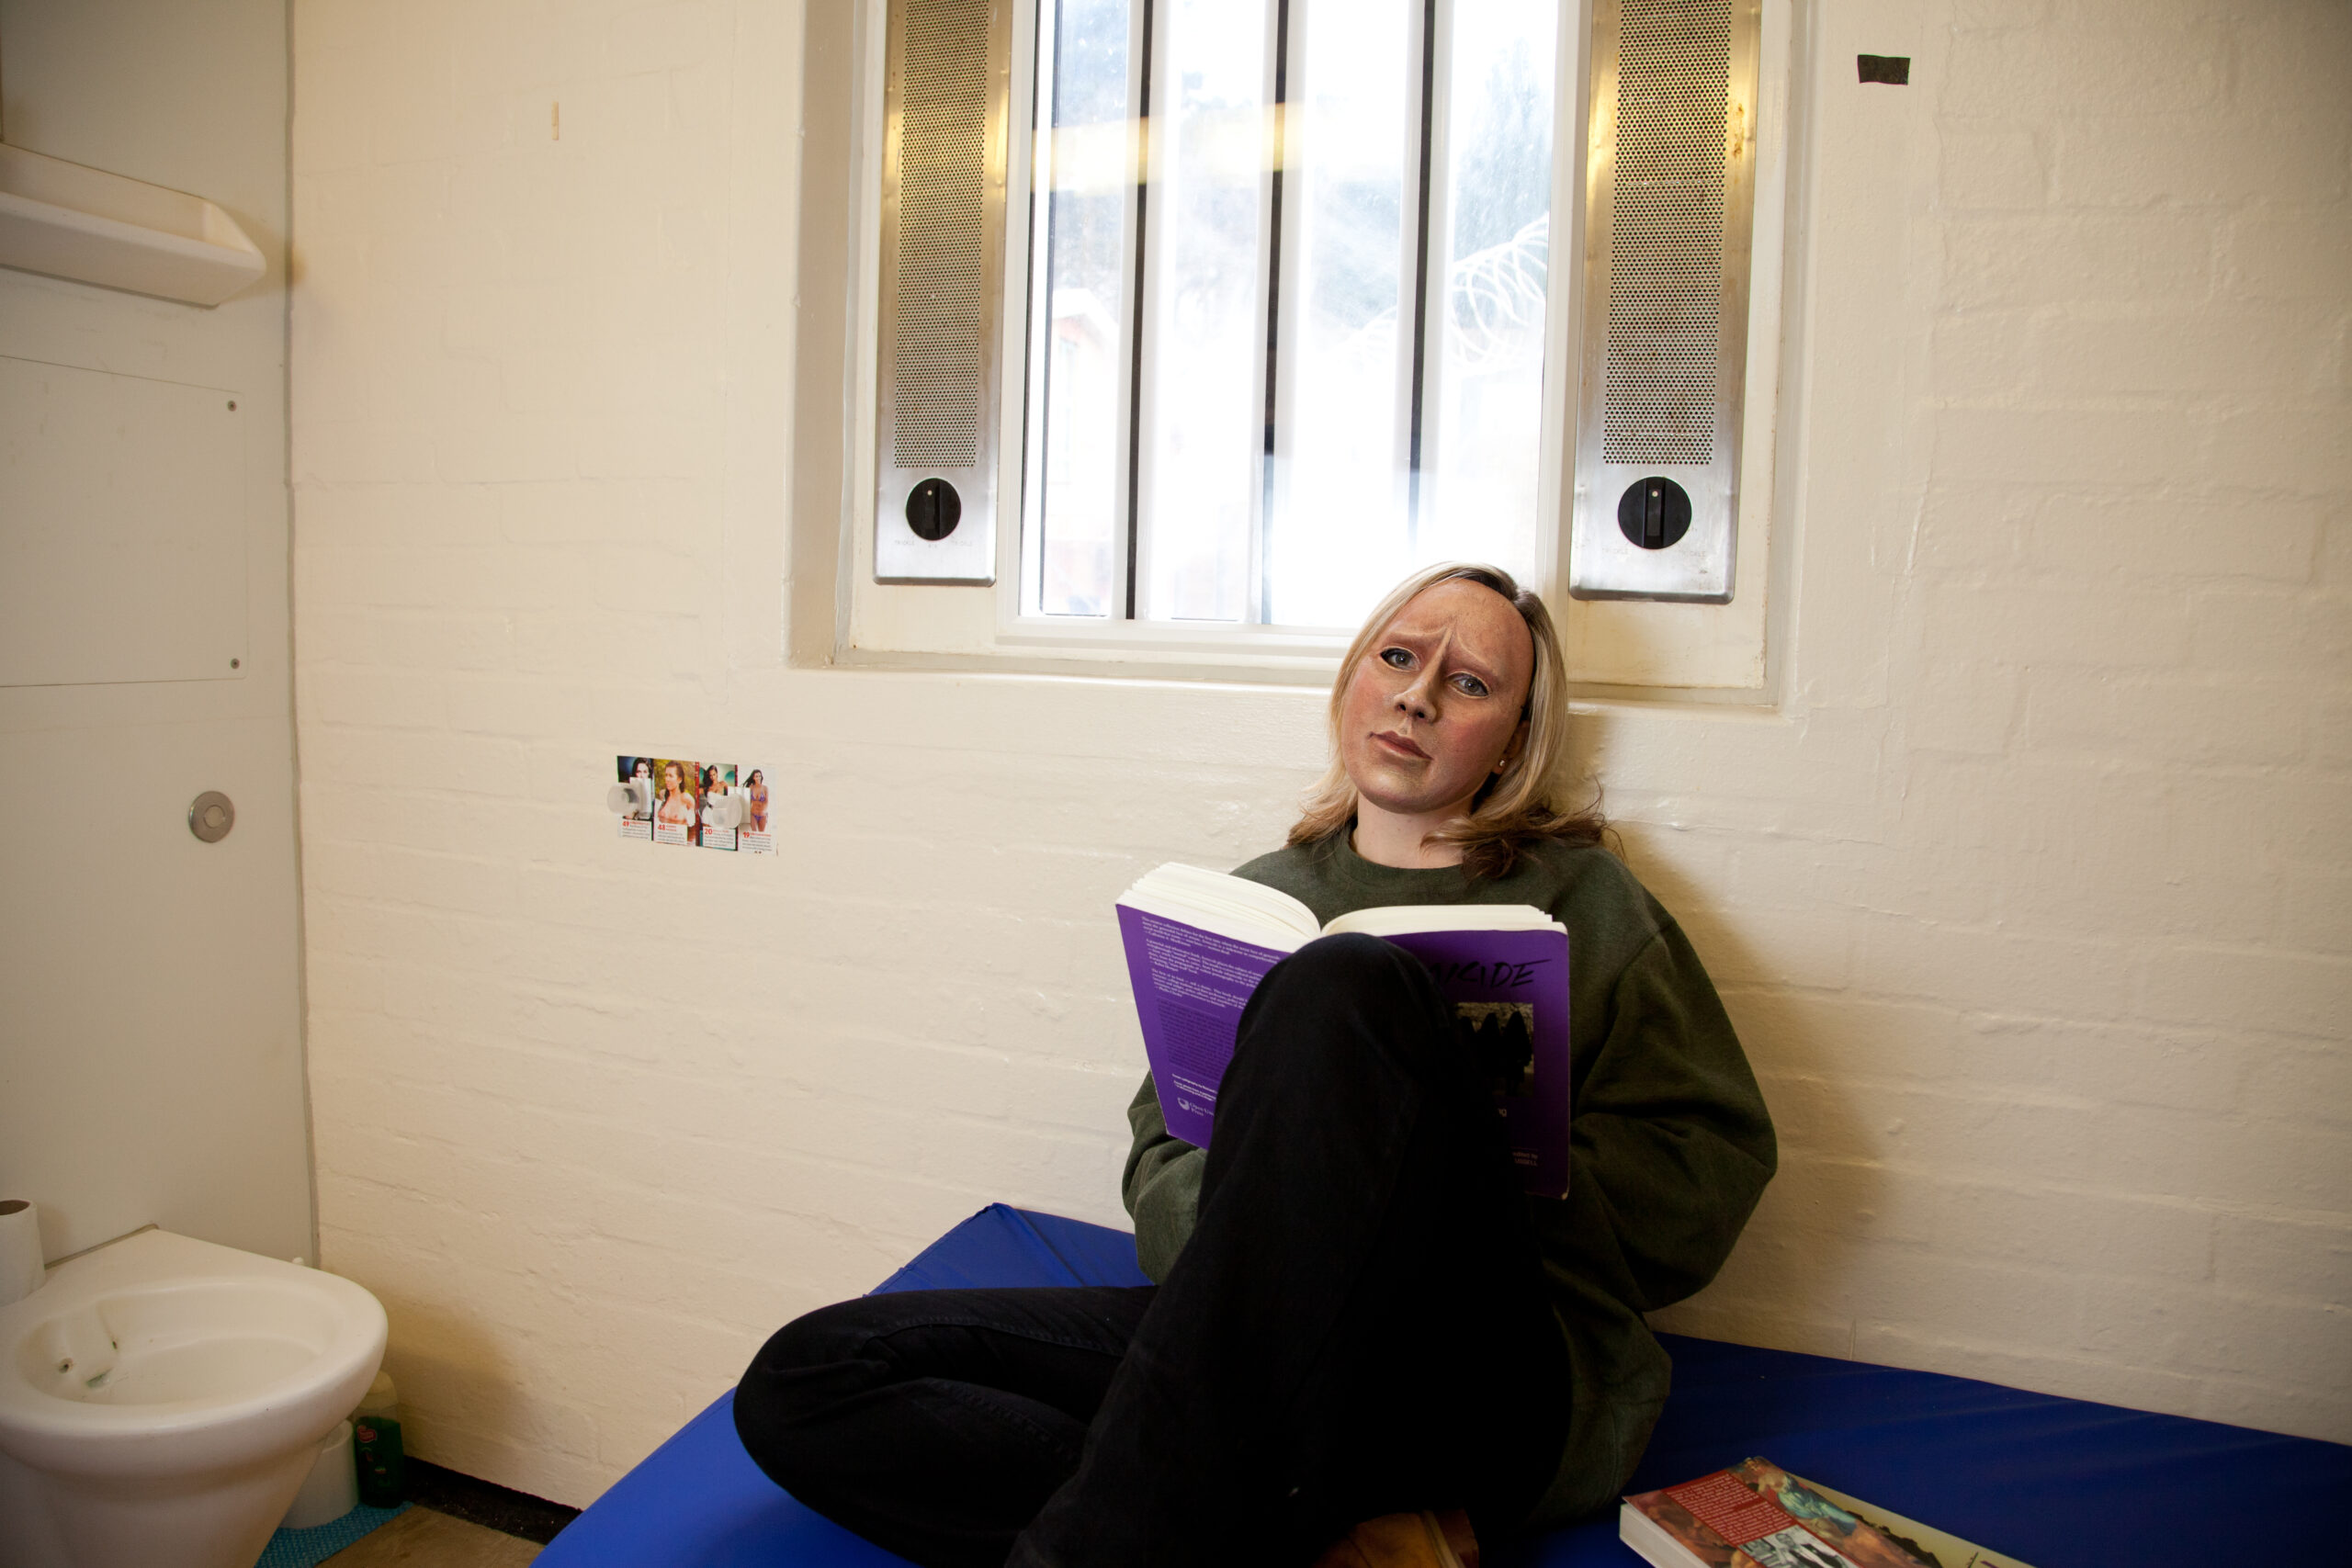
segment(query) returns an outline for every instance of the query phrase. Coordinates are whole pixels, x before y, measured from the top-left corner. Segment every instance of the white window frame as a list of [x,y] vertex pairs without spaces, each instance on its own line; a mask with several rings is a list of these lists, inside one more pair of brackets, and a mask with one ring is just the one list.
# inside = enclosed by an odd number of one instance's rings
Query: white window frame
[[[1038,3],[1017,0],[1012,45],[1000,430],[996,581],[989,586],[880,583],[874,581],[878,410],[880,213],[888,0],[854,0],[857,73],[852,97],[851,257],[840,594],[830,660],[832,664],[1233,679],[1285,683],[1327,683],[1352,630],[1023,614],[1022,554],[1026,530],[1026,387],[1035,82]],[[1555,96],[1553,231],[1546,305],[1546,367],[1540,458],[1538,552],[1532,581],[1564,623],[1572,681],[1594,692],[1668,688],[1705,700],[1768,701],[1768,631],[1784,244],[1788,208],[1794,0],[1762,0],[1754,235],[1735,600],[1724,605],[1569,600],[1564,581],[1570,500],[1561,487],[1574,448],[1573,410],[1586,244],[1583,185],[1590,106],[1588,0],[1563,0]]]

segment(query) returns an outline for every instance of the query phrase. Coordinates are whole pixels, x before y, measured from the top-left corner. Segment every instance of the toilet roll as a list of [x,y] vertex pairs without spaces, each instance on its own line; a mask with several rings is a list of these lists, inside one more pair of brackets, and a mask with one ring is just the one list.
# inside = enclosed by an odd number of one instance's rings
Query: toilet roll
[[30,1293],[44,1282],[45,1271],[37,1206],[24,1200],[0,1199],[0,1305],[10,1303]]

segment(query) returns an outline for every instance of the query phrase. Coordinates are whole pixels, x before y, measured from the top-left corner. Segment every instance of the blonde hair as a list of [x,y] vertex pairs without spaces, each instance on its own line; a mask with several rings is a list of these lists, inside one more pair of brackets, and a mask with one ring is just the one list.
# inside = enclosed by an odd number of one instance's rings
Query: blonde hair
[[1458,580],[1474,582],[1500,595],[1517,611],[1529,630],[1534,650],[1530,688],[1522,713],[1527,738],[1501,770],[1479,788],[1469,814],[1433,831],[1423,841],[1459,845],[1465,872],[1479,878],[1508,874],[1522,852],[1542,840],[1589,845],[1600,840],[1605,825],[1597,807],[1576,811],[1559,809],[1551,799],[1554,776],[1565,755],[1569,714],[1564,662],[1556,632],[1543,600],[1498,567],[1447,562],[1426,569],[1399,583],[1374,608],[1344,655],[1328,705],[1332,758],[1325,776],[1303,797],[1302,815],[1287,835],[1293,846],[1319,842],[1347,830],[1357,815],[1359,795],[1342,762],[1341,727],[1345,697],[1362,662],[1399,612],[1416,596],[1439,583]]

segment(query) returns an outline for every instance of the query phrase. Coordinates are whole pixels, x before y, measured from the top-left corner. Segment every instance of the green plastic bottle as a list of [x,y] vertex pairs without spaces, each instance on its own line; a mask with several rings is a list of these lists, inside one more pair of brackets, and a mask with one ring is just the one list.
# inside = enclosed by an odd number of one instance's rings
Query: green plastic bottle
[[389,1373],[379,1372],[354,1415],[354,1449],[359,1501],[372,1507],[396,1507],[405,1499],[405,1480],[401,1429],[394,1383]]

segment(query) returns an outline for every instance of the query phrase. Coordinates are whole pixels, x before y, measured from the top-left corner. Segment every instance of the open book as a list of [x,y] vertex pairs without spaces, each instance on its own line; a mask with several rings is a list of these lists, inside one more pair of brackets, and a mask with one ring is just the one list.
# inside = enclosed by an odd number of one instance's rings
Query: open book
[[1533,1195],[1562,1197],[1568,1184],[1568,947],[1566,929],[1542,910],[1524,905],[1396,906],[1357,910],[1319,927],[1306,905],[1278,890],[1232,875],[1170,863],[1146,874],[1118,900],[1117,912],[1148,1060],[1166,1124],[1174,1136],[1204,1147],[1210,1143],[1218,1087],[1234,1050],[1241,1010],[1265,974],[1280,960],[1319,935],[1355,931],[1389,940],[1424,961],[1456,1010],[1456,1038],[1491,1083],[1524,1189]]

